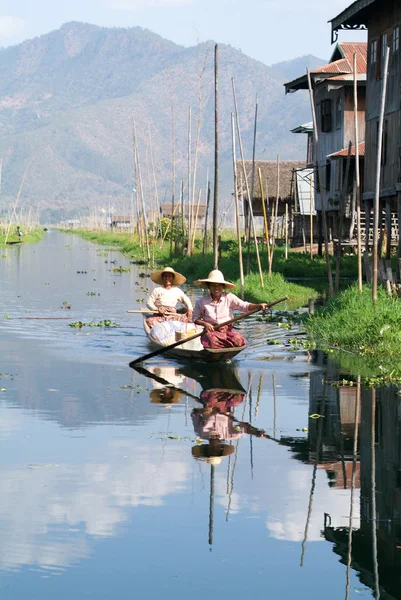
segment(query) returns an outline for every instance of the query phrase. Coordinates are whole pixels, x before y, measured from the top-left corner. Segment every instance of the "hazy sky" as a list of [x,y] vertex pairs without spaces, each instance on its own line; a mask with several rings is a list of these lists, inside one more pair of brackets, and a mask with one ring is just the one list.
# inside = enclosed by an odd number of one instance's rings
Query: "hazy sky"
[[[104,26],[139,26],[147,28],[176,43],[188,46],[208,40],[232,45],[252,57],[268,64],[291,59],[309,53],[324,59],[329,59],[332,51],[330,26],[327,22],[352,3],[351,0],[270,0],[0,0],[0,46],[7,46],[19,43],[26,39],[41,35],[58,28],[64,23],[74,20]],[[339,38],[350,41],[365,39],[361,33],[346,32]]]

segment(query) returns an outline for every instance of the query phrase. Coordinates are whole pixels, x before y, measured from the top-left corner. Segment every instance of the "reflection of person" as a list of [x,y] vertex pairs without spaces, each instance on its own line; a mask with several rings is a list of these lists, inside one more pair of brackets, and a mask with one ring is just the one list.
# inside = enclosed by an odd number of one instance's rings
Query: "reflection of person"
[[258,309],[265,310],[267,305],[266,303],[257,304],[246,302],[242,300],[232,293],[227,293],[226,290],[235,288],[235,285],[225,280],[222,272],[218,270],[214,270],[209,273],[208,279],[201,279],[195,282],[195,285],[209,289],[209,293],[205,295],[197,301],[193,315],[194,322],[204,327],[205,331],[201,338],[201,342],[205,348],[241,347],[245,345],[245,339],[230,325],[222,327],[215,331],[214,326],[232,319],[234,315],[234,310],[245,312]]
[[[189,298],[178,286],[186,282],[185,277],[168,266],[164,270],[154,272],[151,276],[152,281],[160,285],[160,287],[156,287],[148,298],[147,306],[150,310],[157,311],[158,315],[147,318],[147,323],[149,327],[153,327],[156,323],[168,320],[174,320],[184,322],[192,321],[193,306]],[[181,314],[177,313],[176,306],[179,301],[186,307],[185,314]]]
[[245,394],[241,392],[236,393],[228,390],[206,390],[201,393],[200,400],[203,404],[203,408],[195,408],[192,412],[192,418],[194,430],[198,437],[210,443],[194,447],[191,452],[195,458],[206,460],[208,456],[214,456],[220,459],[214,465],[220,464],[222,457],[232,452],[227,451],[223,452],[224,448],[232,448],[232,446],[227,446],[222,442],[235,440],[241,437],[244,433],[261,437],[268,437],[263,430],[255,428],[249,423],[237,421],[230,412],[233,407],[242,403],[245,398]]

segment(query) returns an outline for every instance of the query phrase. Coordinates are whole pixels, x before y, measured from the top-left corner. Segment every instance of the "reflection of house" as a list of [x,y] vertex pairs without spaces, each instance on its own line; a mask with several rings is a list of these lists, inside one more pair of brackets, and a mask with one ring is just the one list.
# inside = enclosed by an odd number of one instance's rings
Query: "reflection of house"
[[131,218],[126,216],[116,216],[112,215],[110,224],[111,228],[126,229],[130,228],[131,224]]
[[79,226],[80,224],[80,220],[78,219],[70,219],[66,221],[68,222],[67,223],[68,227],[72,229]]
[[[289,237],[291,238],[294,225],[295,203],[295,173],[297,169],[301,169],[305,167],[305,161],[255,161],[252,209],[254,217],[263,217],[263,213],[262,198],[259,175],[259,168],[261,172],[263,190],[267,215],[271,217],[276,212],[276,201],[278,197],[277,212],[278,218],[286,214],[286,205],[288,206],[289,224]],[[244,179],[242,162],[238,161],[237,165],[239,185],[239,194],[243,201],[245,222],[247,225],[249,212],[249,202],[246,185]],[[252,195],[252,161],[245,161],[245,167],[249,190]],[[275,233],[280,235],[280,230]],[[280,221],[282,225],[282,218]]]
[[[310,155],[310,146],[308,145],[309,165],[313,162],[318,166],[318,174],[321,179],[321,191],[316,190],[316,209],[321,214],[322,204],[332,222],[332,231],[336,230],[336,218],[339,213],[341,199],[344,191],[345,232],[347,236],[352,235],[355,216],[355,199],[353,194],[355,166],[355,149],[351,154],[348,178],[345,182],[346,168],[349,142],[354,143],[355,139],[354,121],[353,70],[353,55],[356,54],[359,138],[364,141],[365,123],[366,47],[366,43],[347,43],[339,42],[335,49],[329,63],[311,72],[319,140],[319,157],[314,149],[312,162]],[[287,93],[308,89],[308,79],[306,74],[284,85]],[[363,153],[359,164],[363,171]],[[302,131],[299,127],[292,131],[297,133]],[[305,131],[310,139],[311,131]]]
[[[401,209],[401,147],[400,68],[401,62],[400,49],[401,3],[397,0],[357,0],[331,21],[333,36],[337,35],[338,29],[368,29],[368,53],[366,107],[366,145],[364,191],[363,197],[367,214],[371,209],[375,193],[377,144],[378,140],[378,125],[383,84],[383,75],[384,59],[387,47],[390,49],[387,90],[383,136],[383,145],[381,161],[380,199],[382,208],[386,207],[387,251],[387,259],[390,253],[392,220],[393,224]],[[395,233],[398,240],[398,218]],[[399,258],[401,258],[401,247],[399,246]]]
[[[399,576],[401,564],[401,399],[396,388],[385,387],[374,390],[361,389],[360,459],[360,529],[353,529],[352,546],[352,568],[356,570],[362,582],[374,589],[376,568],[379,576],[379,583],[384,597],[401,598],[401,581]],[[325,538],[333,544],[334,551],[341,556],[344,562],[347,560],[348,548],[349,528],[339,527],[327,516],[324,531]],[[374,533],[377,543],[377,565],[372,552],[372,537]],[[372,497],[373,483],[376,490],[376,520],[374,520]],[[375,456],[375,476],[373,480],[372,463],[373,451]],[[375,442],[372,446],[372,429],[375,434]],[[374,427],[372,427],[372,417],[375,413]]]

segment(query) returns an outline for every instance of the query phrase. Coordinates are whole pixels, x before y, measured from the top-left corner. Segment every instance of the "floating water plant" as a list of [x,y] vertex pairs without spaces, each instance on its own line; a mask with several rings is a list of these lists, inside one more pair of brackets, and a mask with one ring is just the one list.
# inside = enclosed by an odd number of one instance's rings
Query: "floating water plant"
[[86,326],[89,327],[116,327],[120,326],[120,324],[107,319],[97,322],[89,322],[87,323],[80,321],[73,322],[69,324],[70,327],[75,328],[81,328]]
[[112,272],[117,273],[126,273],[131,271],[131,269],[129,268],[125,268],[121,266],[120,266],[112,269]]

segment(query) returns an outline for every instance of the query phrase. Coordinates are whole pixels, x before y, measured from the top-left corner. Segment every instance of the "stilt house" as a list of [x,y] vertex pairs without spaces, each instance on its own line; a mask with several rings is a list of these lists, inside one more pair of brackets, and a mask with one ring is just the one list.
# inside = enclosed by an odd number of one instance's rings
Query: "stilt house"
[[384,221],[380,222],[385,210],[386,257],[389,258],[391,243],[398,243],[398,257],[401,258],[401,244],[398,233],[398,225],[401,208],[401,83],[400,71],[401,67],[400,42],[401,16],[401,2],[397,0],[357,0],[331,21],[332,27],[332,39],[336,39],[339,30],[368,29],[368,51],[366,109],[366,134],[365,171],[363,197],[366,214],[371,213],[375,191],[378,136],[378,126],[383,86],[384,60],[387,47],[390,51],[389,58],[387,92],[382,143],[380,189],[379,228],[384,232]]
[[[344,235],[352,238],[355,219],[355,197],[354,193],[355,155],[354,96],[353,57],[356,53],[358,111],[357,116],[360,142],[365,139],[365,110],[367,55],[367,46],[365,42],[351,43],[338,42],[328,64],[318,68],[310,73],[313,92],[313,97],[319,141],[317,154],[315,144],[313,144],[311,161],[311,147],[308,143],[308,166],[314,165],[313,182],[315,201],[314,206],[321,224],[322,207],[326,212],[330,231],[336,238],[340,211],[343,207],[344,221]],[[285,93],[292,93],[301,90],[308,90],[308,79],[306,73],[296,79],[285,84]],[[363,172],[364,145],[362,143],[359,147],[360,153],[360,167]],[[308,141],[312,136],[310,130],[304,131],[302,126],[294,129],[295,133],[303,132],[308,133]],[[321,185],[317,185],[319,176]],[[350,153],[348,148],[351,143]]]

